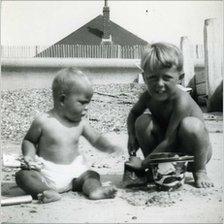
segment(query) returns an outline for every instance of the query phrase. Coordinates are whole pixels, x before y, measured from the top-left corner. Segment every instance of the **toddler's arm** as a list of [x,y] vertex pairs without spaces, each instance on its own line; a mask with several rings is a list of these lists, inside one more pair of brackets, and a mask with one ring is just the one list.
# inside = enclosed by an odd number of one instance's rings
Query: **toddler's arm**
[[103,152],[112,153],[116,152],[119,153],[122,151],[120,147],[116,145],[109,141],[109,139],[105,137],[101,134],[91,127],[87,121],[84,121],[83,133],[82,134],[91,144],[92,145],[96,148]]
[[[32,168],[33,170],[35,167],[35,159],[36,151],[36,147],[38,143],[39,139],[41,135],[41,130],[40,123],[38,119],[34,120],[27,133],[23,140],[22,145],[22,152],[24,160],[24,166],[25,166],[30,169]],[[36,167],[38,170],[39,168],[40,167]]]

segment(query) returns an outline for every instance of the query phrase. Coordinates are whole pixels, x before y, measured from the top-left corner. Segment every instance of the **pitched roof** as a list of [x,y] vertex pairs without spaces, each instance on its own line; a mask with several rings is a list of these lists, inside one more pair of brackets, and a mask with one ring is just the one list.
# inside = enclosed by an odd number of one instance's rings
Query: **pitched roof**
[[[85,45],[97,45],[101,44],[103,33],[103,16],[99,15],[86,24],[81,27],[80,28],[56,43],[53,45],[59,45],[63,44],[72,45],[76,44]],[[132,33],[123,28],[110,20],[111,33],[112,39],[113,44],[117,44],[122,46],[127,45],[146,45],[147,43],[146,41],[138,37]]]
[[[56,57],[59,55],[69,56],[69,51],[64,51],[60,48],[57,48],[57,52],[56,54],[52,53],[52,49],[56,46],[65,45],[101,45],[103,34],[103,15],[99,15],[69,35],[54,44],[43,51],[37,54],[35,57],[43,57],[44,55],[48,55],[48,57]],[[112,37],[112,41],[113,45],[128,46],[141,45],[145,45],[149,43],[130,32],[110,20],[110,32]]]

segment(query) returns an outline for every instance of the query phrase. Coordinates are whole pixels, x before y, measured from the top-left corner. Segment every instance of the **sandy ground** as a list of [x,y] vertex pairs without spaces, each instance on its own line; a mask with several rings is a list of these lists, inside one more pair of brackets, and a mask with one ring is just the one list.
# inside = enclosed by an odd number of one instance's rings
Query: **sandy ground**
[[[144,188],[132,189],[123,189],[120,185],[122,178],[124,163],[127,159],[127,153],[125,150],[122,157],[117,158],[98,152],[94,149],[83,139],[80,141],[80,147],[84,154],[90,162],[90,166],[101,174],[103,185],[109,185],[114,184],[118,187],[118,192],[115,199],[93,201],[89,200],[79,193],[70,192],[62,194],[62,200],[51,204],[39,204],[34,200],[29,204],[6,206],[1,208],[1,216],[2,223],[223,223],[223,201],[222,197],[223,185],[223,146],[222,119],[217,119],[208,115],[206,122],[208,127],[213,148],[213,156],[207,167],[210,178],[214,181],[215,187],[208,189],[200,189],[193,187],[192,173],[187,173],[185,185],[181,189],[171,192],[160,192],[156,191],[154,186],[149,186]],[[11,169],[3,167],[2,177],[2,195],[10,197],[25,194],[15,185],[14,176],[16,169]],[[123,132],[118,134],[112,133],[107,134],[111,140],[120,145],[126,150],[127,134]],[[4,153],[20,153],[20,146],[11,142],[5,142],[2,148]],[[142,156],[140,152],[138,156]]]

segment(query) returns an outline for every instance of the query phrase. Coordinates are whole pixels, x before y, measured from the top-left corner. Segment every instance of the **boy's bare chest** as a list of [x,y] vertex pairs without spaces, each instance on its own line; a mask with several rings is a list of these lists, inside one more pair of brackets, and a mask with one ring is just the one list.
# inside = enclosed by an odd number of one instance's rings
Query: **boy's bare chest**
[[148,103],[147,101],[147,106],[149,109],[151,113],[157,120],[162,121],[168,123],[173,110],[173,108],[172,103],[158,102],[153,101],[149,101]]

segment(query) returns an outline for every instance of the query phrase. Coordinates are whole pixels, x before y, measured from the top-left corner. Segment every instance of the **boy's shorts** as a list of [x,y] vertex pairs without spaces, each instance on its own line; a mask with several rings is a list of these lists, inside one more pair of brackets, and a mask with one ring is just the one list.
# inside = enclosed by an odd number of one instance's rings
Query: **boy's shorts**
[[72,185],[73,179],[77,178],[88,170],[88,167],[82,155],[77,156],[72,163],[67,165],[61,164],[56,164],[52,162],[46,160],[41,157],[37,157],[37,160],[43,163],[43,167],[40,171],[44,178],[43,177],[43,182],[49,187],[54,190],[60,193],[65,192],[72,189]]

